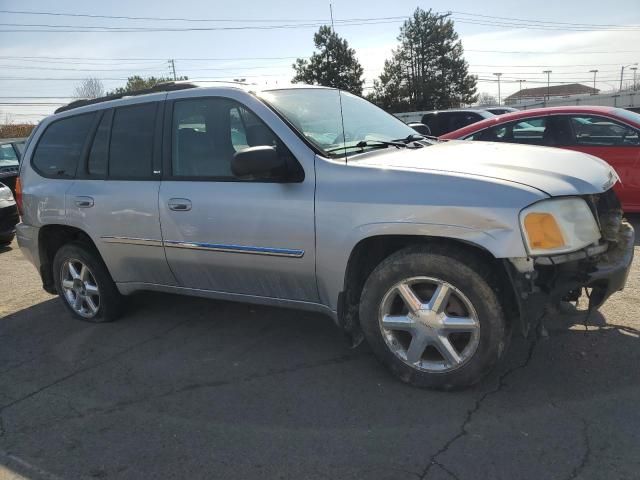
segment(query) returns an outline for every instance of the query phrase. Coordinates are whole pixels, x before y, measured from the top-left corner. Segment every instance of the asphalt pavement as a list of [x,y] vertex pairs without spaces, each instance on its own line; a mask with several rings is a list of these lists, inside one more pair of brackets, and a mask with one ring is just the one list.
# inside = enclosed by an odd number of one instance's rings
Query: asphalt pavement
[[[35,269],[23,259],[15,243],[0,253],[0,479],[138,479],[142,478],[211,479],[639,479],[640,471],[640,244],[637,240],[635,263],[627,287],[587,320],[578,314],[555,315],[546,321],[550,336],[533,341],[515,337],[505,360],[483,383],[469,390],[447,393],[416,389],[398,382],[377,362],[366,346],[351,350],[329,317],[299,311],[150,293],[131,297],[125,317],[112,324],[93,325],[72,319],[58,299],[43,292]],[[640,215],[631,218],[640,231]]]

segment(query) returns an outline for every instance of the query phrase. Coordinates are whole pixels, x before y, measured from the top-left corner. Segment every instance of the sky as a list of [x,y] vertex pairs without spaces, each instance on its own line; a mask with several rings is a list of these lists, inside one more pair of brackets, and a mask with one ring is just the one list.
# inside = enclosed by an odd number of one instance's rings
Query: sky
[[[291,65],[296,57],[308,57],[313,51],[313,34],[321,23],[328,23],[330,18],[329,1],[311,0],[245,0],[241,2],[190,0],[152,2],[112,0],[108,2],[0,0],[0,121],[37,121],[71,99],[75,88],[83,77],[101,78],[107,90],[123,85],[129,75],[170,76],[168,60],[175,59],[176,73],[190,78],[215,80],[243,78],[262,86],[288,83],[292,76]],[[335,30],[350,43],[364,68],[366,88],[380,74],[385,60],[395,46],[402,21],[418,7],[444,13],[450,12],[463,45],[470,72],[479,76],[478,90],[498,97],[497,73],[501,73],[500,92],[502,100],[519,89],[518,79],[527,80],[522,88],[547,85],[544,70],[551,70],[550,83],[575,81],[593,86],[593,69],[598,69],[596,87],[604,91],[619,87],[621,66],[640,62],[640,3],[636,0],[612,0],[605,3],[593,0],[543,2],[483,1],[362,1],[332,0]],[[99,18],[58,14],[151,17],[155,19]],[[14,14],[7,11],[53,13],[57,15]],[[624,84],[633,80],[633,71],[627,66]],[[118,31],[132,27],[151,29],[143,32]],[[110,31],[86,32],[106,26]],[[12,105],[28,102],[42,105]]]

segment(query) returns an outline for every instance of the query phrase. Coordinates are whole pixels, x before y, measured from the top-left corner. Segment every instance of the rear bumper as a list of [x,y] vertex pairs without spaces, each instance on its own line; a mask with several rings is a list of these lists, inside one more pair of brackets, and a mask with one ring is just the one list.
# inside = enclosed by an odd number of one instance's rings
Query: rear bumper
[[616,239],[599,246],[592,247],[570,254],[547,257],[539,257],[533,260],[528,268],[523,268],[521,262],[518,269],[515,262],[507,260],[507,269],[513,284],[521,316],[523,331],[526,334],[531,326],[537,323],[547,311],[548,307],[564,300],[577,300],[585,288],[592,289],[589,298],[589,310],[598,308],[614,293],[624,288],[629,274],[634,254],[634,244],[635,234],[632,226],[626,222],[621,222]]
[[20,222],[16,227],[16,236],[17,242],[24,256],[39,270],[40,265],[38,249],[38,228]]

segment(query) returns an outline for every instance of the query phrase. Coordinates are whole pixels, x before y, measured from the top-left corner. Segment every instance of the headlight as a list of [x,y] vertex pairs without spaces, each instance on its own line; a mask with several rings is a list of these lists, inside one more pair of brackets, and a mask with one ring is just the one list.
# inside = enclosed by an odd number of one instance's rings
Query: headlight
[[532,255],[546,255],[571,252],[578,250],[592,244],[601,238],[600,231],[593,215],[586,202],[580,198],[560,198],[541,201],[522,210],[520,214],[520,223],[528,252]]

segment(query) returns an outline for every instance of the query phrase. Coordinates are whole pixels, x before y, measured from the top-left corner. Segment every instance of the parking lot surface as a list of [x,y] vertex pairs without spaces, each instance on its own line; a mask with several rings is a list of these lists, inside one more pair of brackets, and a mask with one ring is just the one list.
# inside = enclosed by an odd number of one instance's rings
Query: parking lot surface
[[[547,318],[548,337],[531,341],[515,337],[506,360],[483,382],[471,390],[447,393],[416,389],[398,382],[378,364],[366,346],[351,351],[330,318],[304,312],[158,294],[141,294],[130,299],[126,315],[116,323],[96,325],[73,320],[58,299],[43,292],[35,269],[22,257],[15,243],[0,255],[0,479],[152,478],[299,479],[413,478],[446,479],[640,479],[640,242],[636,241],[636,260],[626,288],[586,321],[583,315],[564,313]],[[638,232],[640,215],[631,218]]]

